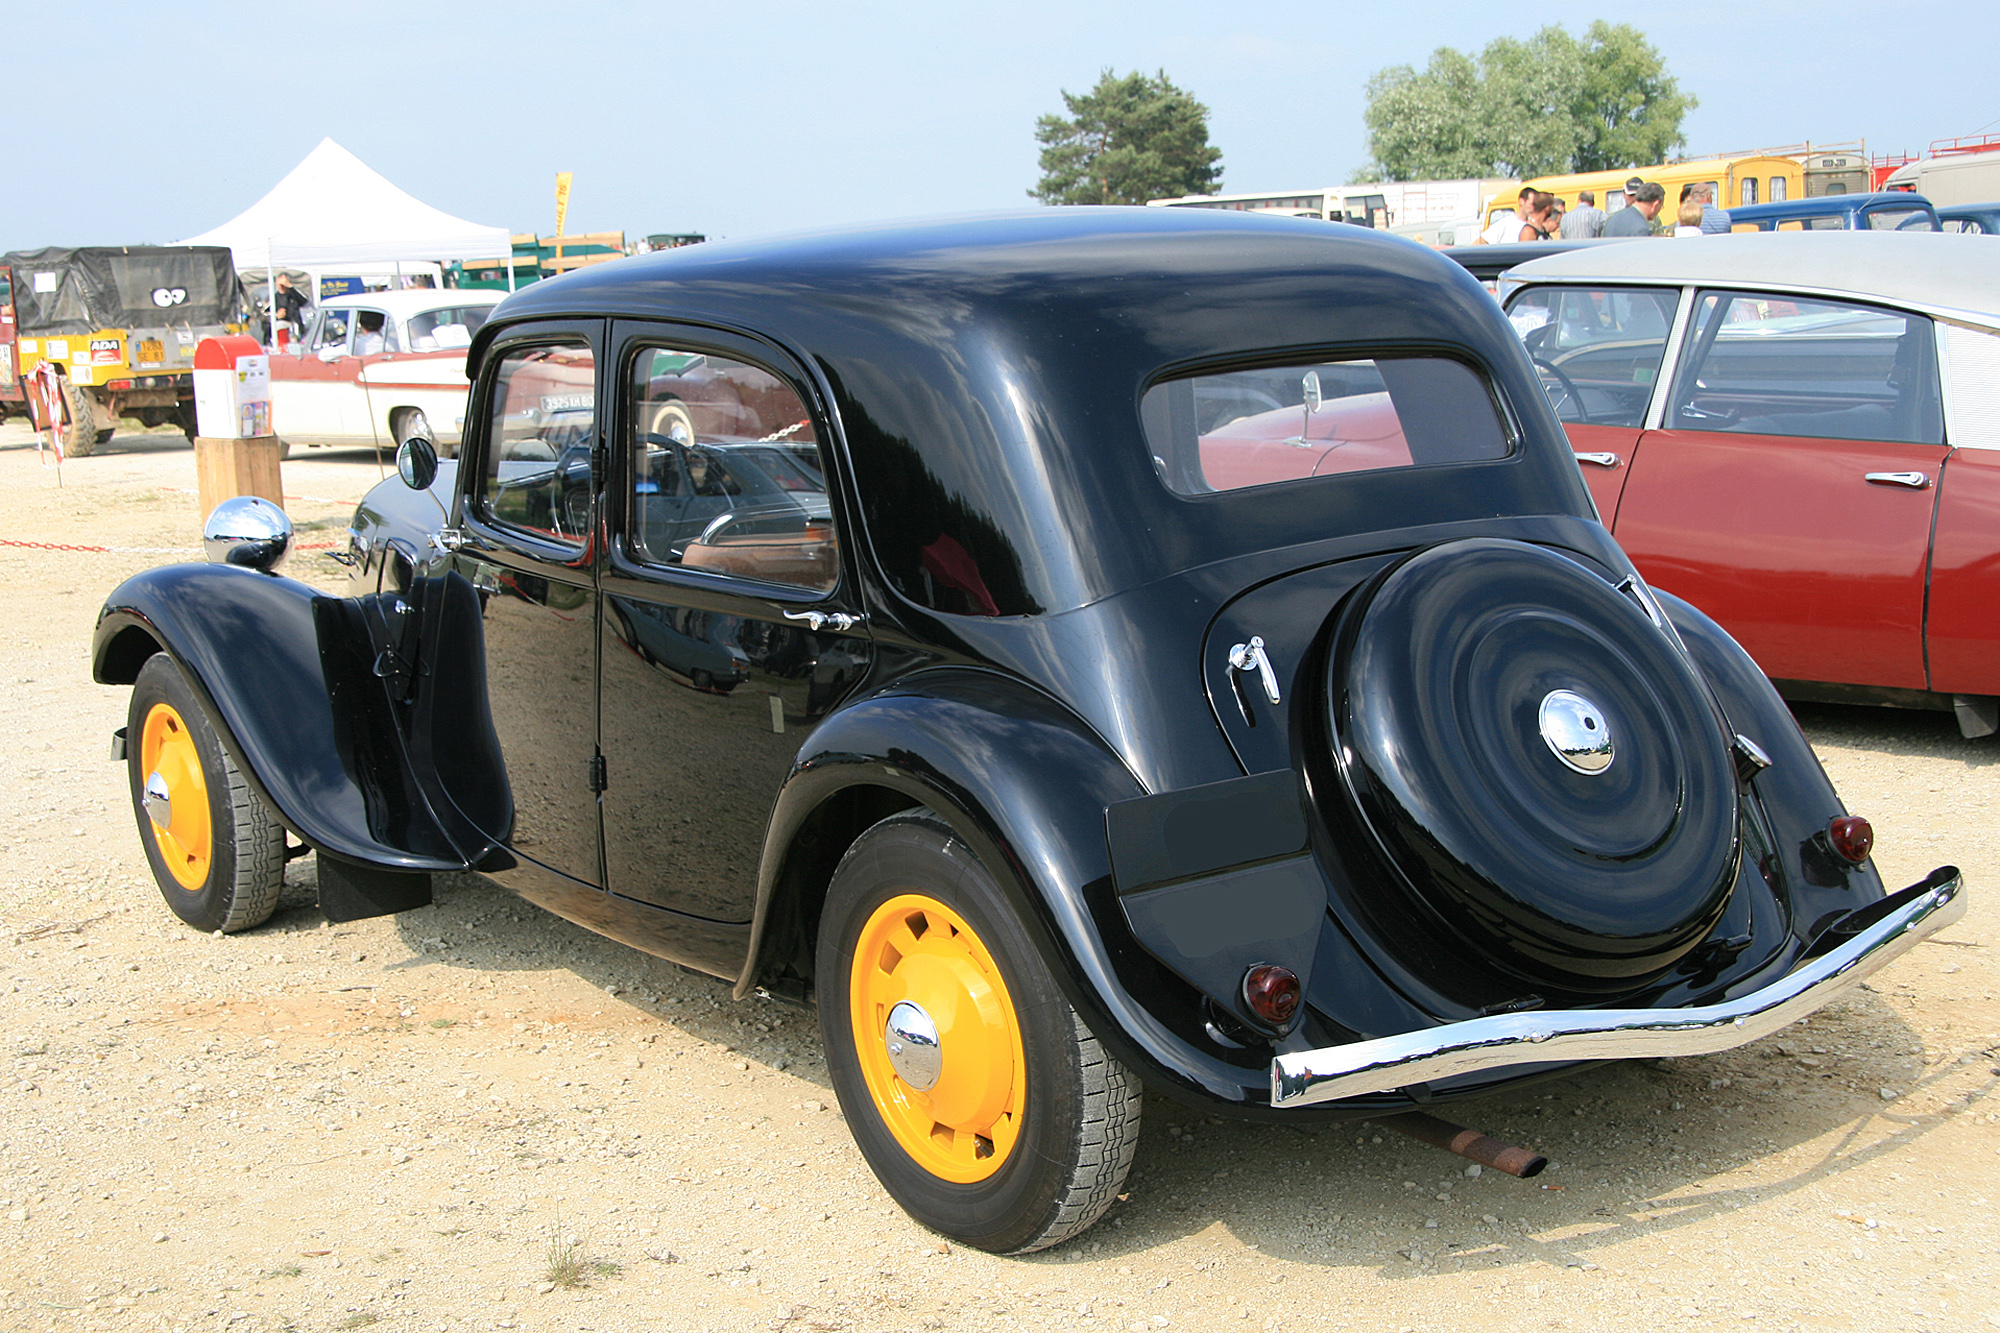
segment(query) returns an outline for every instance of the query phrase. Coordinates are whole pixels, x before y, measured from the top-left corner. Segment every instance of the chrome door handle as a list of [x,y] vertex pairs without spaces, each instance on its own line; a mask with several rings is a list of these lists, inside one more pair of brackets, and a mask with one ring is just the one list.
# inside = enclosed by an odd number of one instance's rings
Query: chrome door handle
[[1919,471],[1901,471],[1899,472],[1873,472],[1865,474],[1864,480],[1871,484],[1900,487],[1916,490],[1926,489],[1931,483],[1927,474]]
[[1278,682],[1261,637],[1253,635],[1247,642],[1234,645],[1229,651],[1228,664],[1235,673],[1246,673],[1254,670],[1259,673],[1263,690],[1271,704],[1277,705],[1282,702]]
[[809,611],[805,612],[784,611],[784,619],[804,623],[812,632],[830,628],[835,631],[848,631],[866,622],[867,616],[840,612]]
[[1579,463],[1587,462],[1606,468],[1616,468],[1621,462],[1620,455],[1614,452],[1579,452],[1574,455]]

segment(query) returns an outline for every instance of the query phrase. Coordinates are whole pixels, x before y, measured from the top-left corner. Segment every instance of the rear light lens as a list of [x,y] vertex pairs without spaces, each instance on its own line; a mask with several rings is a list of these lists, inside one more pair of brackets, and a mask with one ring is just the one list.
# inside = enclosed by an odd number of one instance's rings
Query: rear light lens
[[1243,997],[1248,1008],[1262,1022],[1274,1028],[1282,1028],[1288,1025],[1297,1013],[1301,997],[1301,986],[1297,975],[1286,967],[1270,964],[1259,964],[1248,969],[1242,983]]
[[1835,851],[1848,862],[1858,865],[1867,860],[1871,853],[1873,842],[1873,831],[1868,819],[1850,815],[1831,819],[1827,829],[1828,840]]

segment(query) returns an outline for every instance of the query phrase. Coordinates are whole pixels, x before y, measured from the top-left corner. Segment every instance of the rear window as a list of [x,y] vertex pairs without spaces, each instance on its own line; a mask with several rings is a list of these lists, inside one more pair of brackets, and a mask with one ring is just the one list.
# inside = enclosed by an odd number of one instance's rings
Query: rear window
[[1485,379],[1465,363],[1438,357],[1403,357],[1303,363],[1192,376],[1166,381],[1146,391],[1141,404],[1142,421],[1156,470],[1175,494],[1196,496],[1350,473],[1505,458],[1511,442]]

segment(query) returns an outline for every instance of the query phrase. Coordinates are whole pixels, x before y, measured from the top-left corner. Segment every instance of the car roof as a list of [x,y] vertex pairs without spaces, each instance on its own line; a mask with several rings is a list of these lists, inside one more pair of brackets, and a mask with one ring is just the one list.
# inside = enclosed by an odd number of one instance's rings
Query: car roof
[[351,293],[325,298],[315,304],[322,308],[364,307],[378,309],[401,319],[435,309],[497,304],[507,296],[505,292],[477,289],[461,289],[443,288]]
[[1439,253],[1451,259],[1481,278],[1492,277],[1534,259],[1585,248],[1626,243],[1630,238],[1575,238],[1489,244],[1466,244],[1439,248]]
[[1522,283],[1592,281],[1725,285],[1806,292],[1893,303],[1987,327],[2000,328],[2000,249],[1981,237],[1947,233],[1823,231],[1715,235],[1575,251],[1529,262],[1511,271],[1509,277]]
[[2000,215],[2000,201],[1952,205],[1940,207],[1936,210],[1940,219],[1953,219],[1973,217],[1984,217]]
[[1904,191],[1835,194],[1808,198],[1735,206],[1727,210],[1733,220],[1753,220],[1854,212],[1863,208],[1889,206],[1930,208],[1930,201],[1924,196]]

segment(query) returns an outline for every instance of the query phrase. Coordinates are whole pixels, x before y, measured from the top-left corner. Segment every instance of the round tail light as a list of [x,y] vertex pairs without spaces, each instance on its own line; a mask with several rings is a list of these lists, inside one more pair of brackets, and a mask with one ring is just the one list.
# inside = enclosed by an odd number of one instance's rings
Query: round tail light
[[1297,975],[1288,968],[1271,964],[1260,964],[1247,969],[1242,984],[1243,995],[1247,1006],[1258,1019],[1274,1028],[1282,1028],[1288,1025],[1297,1013],[1301,997],[1301,986]]
[[1862,817],[1849,815],[1835,818],[1830,821],[1827,830],[1828,840],[1835,851],[1848,862],[1858,865],[1867,860],[1871,853],[1873,842],[1873,830],[1868,820]]

